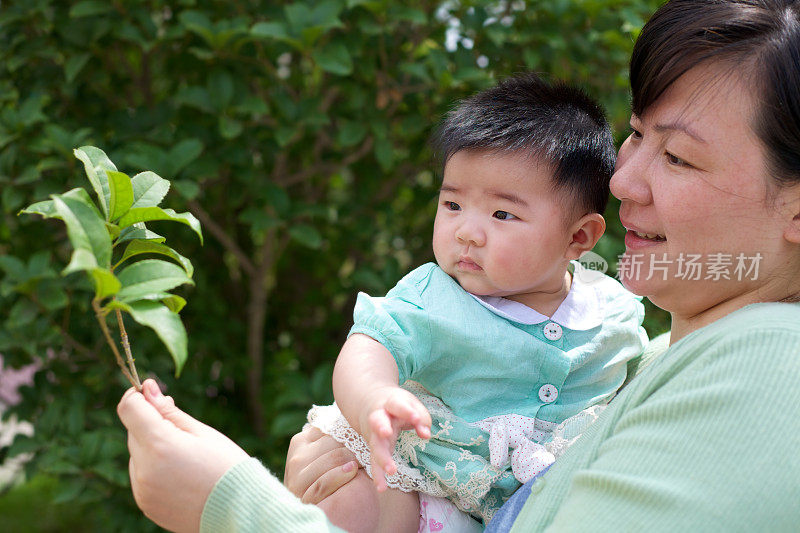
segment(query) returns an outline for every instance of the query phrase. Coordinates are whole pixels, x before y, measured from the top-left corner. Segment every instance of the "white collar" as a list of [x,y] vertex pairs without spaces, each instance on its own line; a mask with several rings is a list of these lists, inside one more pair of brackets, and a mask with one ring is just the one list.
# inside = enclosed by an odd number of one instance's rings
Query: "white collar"
[[[602,322],[603,318],[601,299],[594,286],[581,280],[581,276],[573,274],[571,286],[567,295],[552,316],[548,317],[521,303],[501,297],[479,296],[470,293],[479,303],[494,313],[509,320],[524,324],[536,324],[550,320],[572,330],[583,331],[599,326]],[[573,265],[576,273],[583,267],[575,261]]]

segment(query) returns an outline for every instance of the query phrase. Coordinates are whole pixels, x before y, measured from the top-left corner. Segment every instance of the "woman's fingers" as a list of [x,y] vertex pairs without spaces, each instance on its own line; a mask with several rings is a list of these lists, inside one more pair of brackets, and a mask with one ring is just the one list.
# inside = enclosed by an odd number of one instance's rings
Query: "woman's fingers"
[[[308,491],[315,483],[319,485],[316,490],[326,495],[334,492],[356,475],[349,470],[343,471],[344,466],[355,461],[354,455],[340,444],[338,447],[324,453],[316,458],[305,467],[297,472],[294,476],[285,478],[284,482],[289,490],[299,497],[305,498]],[[316,500],[310,503],[318,503]]]
[[[326,473],[340,469],[348,463],[354,461],[355,456],[341,444],[329,436],[322,434],[317,428],[305,429],[293,437],[288,451],[284,479],[285,486],[295,495],[302,498],[314,483],[322,478]],[[352,478],[348,470],[345,476],[335,475],[328,477],[322,484],[322,492],[333,492]]]
[[[303,503],[318,504],[324,499],[336,491],[355,477],[358,471],[358,464],[354,459],[341,466],[332,468],[326,471],[314,481],[310,485],[302,495],[301,499]],[[337,452],[337,450],[332,450],[329,454]]]

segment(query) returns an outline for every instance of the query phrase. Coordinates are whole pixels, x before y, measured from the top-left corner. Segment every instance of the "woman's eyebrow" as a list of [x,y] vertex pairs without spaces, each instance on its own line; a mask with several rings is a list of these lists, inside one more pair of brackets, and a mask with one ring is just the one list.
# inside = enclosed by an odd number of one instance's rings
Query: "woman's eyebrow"
[[654,130],[659,133],[663,133],[667,131],[676,131],[685,134],[703,144],[708,144],[708,142],[704,139],[694,130],[687,125],[681,122],[670,122],[672,123],[658,124],[654,125]]

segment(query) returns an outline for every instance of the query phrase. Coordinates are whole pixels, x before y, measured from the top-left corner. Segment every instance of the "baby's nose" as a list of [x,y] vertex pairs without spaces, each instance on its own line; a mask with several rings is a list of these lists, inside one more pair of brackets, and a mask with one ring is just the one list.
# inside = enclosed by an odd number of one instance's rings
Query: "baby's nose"
[[467,221],[461,225],[456,232],[455,236],[458,242],[464,244],[468,244],[476,246],[483,246],[486,241],[486,234],[483,228],[477,223],[471,221]]

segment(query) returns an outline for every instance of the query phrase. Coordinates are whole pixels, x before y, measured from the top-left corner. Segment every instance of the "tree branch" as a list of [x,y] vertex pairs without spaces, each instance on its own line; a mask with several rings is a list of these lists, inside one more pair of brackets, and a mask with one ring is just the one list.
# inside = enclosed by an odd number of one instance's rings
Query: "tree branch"
[[201,205],[194,200],[189,200],[187,204],[190,210],[219,242],[223,245],[223,247],[234,255],[248,275],[252,276],[256,275],[256,269],[251,260],[238,245],[212,217],[203,209]]
[[296,173],[291,175],[280,181],[281,186],[287,187],[296,184],[305,180],[312,176],[319,174],[330,174],[341,168],[346,167],[353,164],[367,155],[372,150],[374,141],[370,135],[362,144],[359,148],[341,161],[337,163],[319,163],[308,167]]

